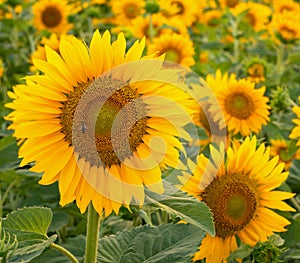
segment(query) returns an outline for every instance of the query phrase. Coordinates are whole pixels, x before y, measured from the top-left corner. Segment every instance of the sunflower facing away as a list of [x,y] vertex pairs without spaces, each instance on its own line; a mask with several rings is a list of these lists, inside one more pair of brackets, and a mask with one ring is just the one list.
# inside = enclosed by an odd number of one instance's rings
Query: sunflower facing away
[[[269,119],[269,107],[267,104],[268,98],[263,95],[265,91],[265,87],[262,87],[256,90],[254,82],[244,79],[230,81],[227,85],[222,88],[214,90],[216,96],[223,112],[228,131],[233,133],[233,135],[240,133],[244,136],[250,135],[251,131],[255,133],[259,132],[263,124],[266,124]],[[219,105],[214,105],[209,109],[215,121],[219,121]]]
[[126,41],[123,33],[119,34],[116,41],[111,44],[111,36],[107,30],[102,36],[97,30],[93,36],[89,48],[81,41],[75,38],[60,41],[59,53],[46,46],[47,61],[35,59],[34,64],[44,75],[27,76],[25,85],[18,85],[8,95],[14,100],[6,106],[14,110],[6,117],[13,122],[9,128],[15,130],[14,135],[21,145],[19,152],[22,166],[33,162],[32,172],[44,172],[40,183],[46,185],[58,181],[61,198],[60,204],[64,205],[75,200],[82,213],[91,201],[100,216],[104,210],[106,216],[113,211],[117,213],[121,205],[128,207],[133,198],[139,205],[144,203],[144,184],[153,191],[162,193],[161,170],[167,166],[176,167],[179,163],[179,151],[182,147],[178,137],[188,136],[181,127],[190,121],[190,97],[180,89],[169,83],[177,76],[178,71],[171,69],[162,69],[163,58],[153,60],[151,56],[141,57],[145,44],[145,39],[138,41],[125,53]]
[[256,149],[257,140],[255,136],[250,140],[248,136],[241,145],[228,148],[226,160],[222,160],[222,154],[211,146],[211,159],[209,160],[203,155],[198,156],[197,165],[190,161],[189,165],[193,175],[187,174],[178,177],[183,185],[181,189],[185,191],[206,203],[211,210],[213,214],[216,232],[215,238],[207,234],[200,245],[200,249],[194,256],[194,261],[206,258],[206,263],[219,263],[224,262],[231,252],[237,248],[237,237],[244,243],[254,245],[259,241],[263,242],[275,232],[281,232],[286,231],[285,227],[289,224],[288,220],[272,211],[271,209],[277,209],[283,211],[294,211],[294,209],[282,201],[290,198],[295,194],[276,190],[273,190],[278,187],[286,180],[288,173],[282,171],[285,164],[278,164],[278,155],[269,161],[269,149],[262,144]]
[[[289,137],[293,139],[298,139],[297,144],[295,145],[300,146],[300,106],[296,106],[294,107],[293,108],[293,112],[296,114],[297,118],[292,121],[296,124],[296,125],[291,132],[290,136]],[[300,97],[298,99],[300,102]]]
[[68,31],[72,26],[68,23],[68,16],[70,13],[70,9],[67,2],[64,0],[39,0],[32,6],[33,18],[33,23],[35,27],[39,30],[48,30],[52,32],[60,33],[64,33]]

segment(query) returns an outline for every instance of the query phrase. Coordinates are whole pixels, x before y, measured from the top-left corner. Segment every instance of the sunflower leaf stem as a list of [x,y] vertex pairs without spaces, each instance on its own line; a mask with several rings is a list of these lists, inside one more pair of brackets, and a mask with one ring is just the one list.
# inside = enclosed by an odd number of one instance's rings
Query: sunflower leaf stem
[[85,258],[84,262],[87,263],[95,263],[97,257],[98,239],[100,227],[100,217],[96,210],[94,208],[92,204],[93,203],[90,203],[88,209],[87,228],[86,245],[85,254]]
[[150,12],[149,17],[149,33],[150,43],[151,43],[153,42],[154,32],[152,19],[152,15]]
[[280,84],[280,80],[283,74],[284,70],[284,66],[285,64],[283,60],[284,55],[284,51],[285,49],[283,44],[279,44],[281,45],[277,46],[276,53],[276,69],[277,75],[276,84],[278,85]]
[[58,245],[54,243],[52,243],[51,245],[50,243],[50,248],[54,249],[65,255],[68,259],[69,258],[72,263],[79,263],[79,262],[73,254],[61,246]]
[[232,33],[234,38],[233,47],[233,57],[234,63],[238,63],[239,59],[239,44],[238,31],[239,19],[235,19],[232,24]]

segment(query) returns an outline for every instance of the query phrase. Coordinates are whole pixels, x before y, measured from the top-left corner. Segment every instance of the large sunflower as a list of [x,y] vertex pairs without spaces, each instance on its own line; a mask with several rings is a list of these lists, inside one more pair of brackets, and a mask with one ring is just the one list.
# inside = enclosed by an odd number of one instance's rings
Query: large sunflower
[[156,38],[154,38],[153,42],[148,47],[148,53],[151,54],[157,51],[159,55],[166,53],[166,60],[183,65],[188,67],[194,65],[195,61],[193,57],[194,51],[193,43],[190,39],[185,36],[175,33],[170,34],[163,34]]
[[[268,98],[263,95],[265,91],[265,87],[262,87],[256,90],[254,82],[244,79],[232,81],[223,88],[214,90],[216,96],[223,112],[228,131],[233,133],[234,135],[240,132],[244,136],[249,135],[251,131],[257,133],[259,132],[263,124],[266,124],[269,119],[269,107],[267,104]],[[219,117],[219,105],[210,107],[210,111],[215,121],[218,121]]]
[[116,41],[111,44],[110,35],[108,31],[101,36],[97,30],[93,36],[89,48],[81,41],[75,38],[60,41],[59,53],[46,46],[47,61],[34,60],[35,65],[44,75],[28,76],[26,85],[18,85],[9,94],[13,101],[6,106],[14,110],[6,117],[13,122],[10,128],[15,130],[14,136],[22,143],[18,157],[23,158],[21,165],[35,162],[31,170],[35,172],[44,172],[40,184],[50,184],[58,180],[61,197],[60,205],[64,205],[76,199],[77,205],[83,213],[91,201],[100,215],[104,208],[106,216],[113,211],[117,212],[122,204],[128,206],[133,198],[141,205],[144,200],[144,185],[154,191],[161,193],[163,189],[161,181],[161,169],[167,166],[176,167],[179,162],[179,151],[182,147],[177,137],[186,137],[187,135],[181,127],[189,122],[190,106],[192,102],[187,94],[172,84],[167,84],[177,77],[177,70],[162,69],[164,64],[161,58],[152,61],[151,56],[140,58],[145,46],[145,40],[135,42],[125,55],[126,43],[123,33],[119,34]]
[[200,200],[205,202],[212,211],[216,230],[215,238],[207,234],[200,245],[200,249],[194,256],[194,261],[206,258],[206,263],[219,263],[224,262],[231,252],[237,248],[237,236],[243,243],[254,245],[259,241],[263,242],[275,232],[281,232],[286,231],[285,227],[289,224],[288,220],[272,211],[271,209],[277,209],[283,211],[294,211],[294,209],[281,200],[290,199],[295,194],[274,190],[284,182],[288,176],[288,172],[282,172],[284,164],[278,164],[278,155],[269,161],[269,150],[262,144],[256,149],[257,141],[255,136],[250,140],[248,136],[240,146],[227,149],[226,161],[222,159],[223,154],[211,147],[211,159],[209,160],[203,155],[198,156],[197,164],[194,164],[191,160],[189,165],[194,175],[185,174],[179,178],[183,185],[182,189]]
[[[289,137],[293,139],[299,138],[298,139],[298,141],[296,145],[299,146],[300,146],[300,106],[296,106],[294,107],[293,108],[293,112],[296,114],[297,118],[292,121],[296,124],[296,125],[291,132],[290,136]],[[298,99],[300,102],[300,97]]]
[[64,33],[68,31],[72,26],[68,23],[68,16],[70,13],[70,9],[67,2],[64,0],[39,0],[32,6],[33,16],[33,22],[35,27],[39,30],[48,30],[52,32],[60,33]]

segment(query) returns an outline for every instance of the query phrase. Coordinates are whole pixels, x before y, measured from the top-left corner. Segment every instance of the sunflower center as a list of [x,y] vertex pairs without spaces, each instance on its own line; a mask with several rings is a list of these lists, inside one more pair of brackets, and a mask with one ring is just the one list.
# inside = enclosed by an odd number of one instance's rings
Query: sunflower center
[[75,152],[79,153],[80,157],[84,158],[89,161],[92,165],[103,166],[110,166],[118,164],[131,155],[142,142],[142,138],[146,133],[147,124],[146,109],[145,105],[141,100],[134,86],[130,84],[125,84],[118,80],[110,78],[99,78],[86,84],[79,85],[69,96],[68,100],[64,103],[61,116],[62,131],[65,135],[65,140],[74,146]]
[[280,35],[283,36],[281,37],[287,40],[294,39],[296,34],[295,30],[287,27],[288,26],[282,26],[279,31],[280,31]]
[[217,236],[225,238],[234,235],[244,228],[255,216],[258,206],[258,195],[257,188],[254,182],[245,175],[239,174],[227,174],[225,175],[214,179],[202,194],[202,199],[209,207],[212,210],[215,223],[216,233]]
[[248,70],[248,72],[251,76],[256,77],[263,77],[264,75],[264,66],[262,64],[256,63],[252,65]]
[[181,56],[180,55],[178,50],[171,48],[165,50],[166,54],[165,59],[168,61],[179,63],[180,61]]
[[42,12],[41,19],[43,23],[46,27],[51,28],[55,27],[60,24],[60,23],[62,19],[62,15],[60,11],[54,6],[49,6]]
[[252,13],[248,13],[245,17],[245,18],[247,22],[248,23],[252,26],[254,27],[256,23],[256,21],[255,17]]
[[139,14],[139,7],[136,5],[132,3],[131,3],[127,5],[126,5],[123,10],[124,10],[125,16],[130,19],[132,19],[138,16]]
[[236,6],[239,2],[239,0],[227,0],[226,3],[227,6],[231,8]]
[[180,1],[172,1],[173,5],[174,3],[178,9],[178,13],[177,11],[176,15],[182,15],[184,12],[185,11],[184,6]]
[[250,116],[254,109],[254,105],[252,100],[250,96],[244,93],[240,92],[236,92],[229,95],[225,100],[225,108],[226,110],[230,115],[235,117],[239,119],[246,119]]

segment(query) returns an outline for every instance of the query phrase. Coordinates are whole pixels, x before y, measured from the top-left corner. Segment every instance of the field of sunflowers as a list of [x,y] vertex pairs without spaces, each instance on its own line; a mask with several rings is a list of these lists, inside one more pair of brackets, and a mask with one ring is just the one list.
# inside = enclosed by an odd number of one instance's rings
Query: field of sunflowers
[[62,263],[67,262],[80,263],[185,263],[190,262],[227,263],[242,262],[255,263],[300,262],[300,0],[25,0],[0,0],[0,262]]

